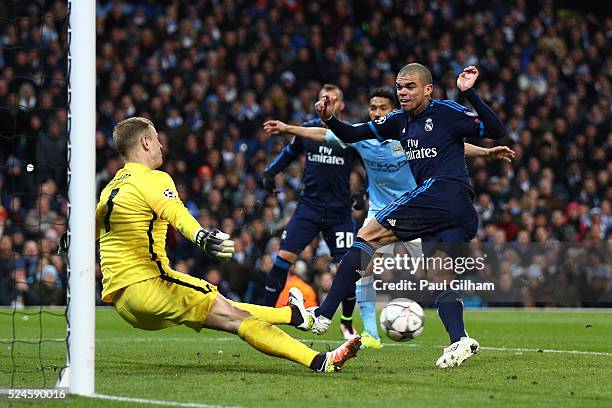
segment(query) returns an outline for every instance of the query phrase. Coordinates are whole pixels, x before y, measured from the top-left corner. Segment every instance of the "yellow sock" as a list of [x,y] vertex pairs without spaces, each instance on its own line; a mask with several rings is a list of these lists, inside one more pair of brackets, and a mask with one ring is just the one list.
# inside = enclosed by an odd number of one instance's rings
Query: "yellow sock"
[[241,324],[238,331],[238,335],[256,349],[268,355],[287,359],[309,367],[313,360],[319,353],[311,349],[302,343],[290,336],[280,329],[266,322],[254,317],[247,317]]
[[247,311],[252,315],[264,321],[274,325],[279,324],[291,324],[292,309],[288,306],[280,308],[276,308],[245,303],[229,301],[235,306],[243,310]]

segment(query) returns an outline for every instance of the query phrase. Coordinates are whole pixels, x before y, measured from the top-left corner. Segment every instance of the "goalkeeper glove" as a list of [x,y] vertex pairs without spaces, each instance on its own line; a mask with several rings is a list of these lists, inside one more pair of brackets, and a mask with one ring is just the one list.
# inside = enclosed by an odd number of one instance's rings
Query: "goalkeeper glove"
[[265,190],[270,191],[268,192],[274,193],[276,192],[276,188],[275,179],[274,181],[275,176],[269,173],[265,172],[264,172],[262,176],[262,184]]
[[235,250],[234,241],[230,240],[230,236],[217,229],[210,231],[202,229],[196,232],[194,243],[202,248],[209,257],[222,261],[226,261],[231,258]]
[[67,253],[68,252],[69,244],[69,236],[68,231],[65,231],[61,236],[59,240],[58,246],[57,255],[62,255]]

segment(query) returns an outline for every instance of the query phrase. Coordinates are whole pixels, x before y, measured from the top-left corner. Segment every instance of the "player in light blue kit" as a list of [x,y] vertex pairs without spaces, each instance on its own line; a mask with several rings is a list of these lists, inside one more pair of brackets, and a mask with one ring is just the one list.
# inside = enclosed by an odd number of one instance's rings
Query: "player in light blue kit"
[[[370,222],[377,212],[396,199],[416,188],[416,184],[403,148],[400,142],[396,140],[388,140],[368,139],[349,144],[360,154],[367,173],[368,181],[369,210],[364,225]],[[364,332],[361,340],[364,347],[371,348],[381,348],[381,342],[378,333],[375,309],[376,303],[376,292],[374,288],[374,276],[370,275],[357,281],[356,286],[356,296],[364,326]],[[286,133],[305,138],[320,143],[325,143],[347,146],[344,142],[340,141],[329,129],[312,127],[308,128],[288,125],[280,121],[272,120],[264,123],[264,128],[269,134]],[[397,106],[395,93],[385,88],[377,88],[369,95],[369,116],[372,121],[391,113]],[[510,161],[514,154],[507,146],[499,146],[488,149],[465,143],[465,155],[469,157],[487,157]],[[408,250],[420,250],[420,239],[416,238]]]

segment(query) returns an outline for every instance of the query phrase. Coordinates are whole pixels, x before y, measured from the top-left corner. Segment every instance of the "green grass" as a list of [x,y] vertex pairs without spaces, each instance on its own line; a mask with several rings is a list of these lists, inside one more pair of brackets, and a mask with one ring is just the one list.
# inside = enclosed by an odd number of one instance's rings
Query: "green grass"
[[[350,361],[340,374],[330,375],[315,374],[296,364],[262,355],[234,336],[208,331],[197,334],[183,326],[154,333],[133,329],[120,319],[112,309],[99,309],[97,314],[96,365],[96,389],[98,393],[141,398],[229,406],[262,407],[372,406],[377,407],[401,406],[420,407],[456,406],[482,407],[501,406],[548,407],[612,407],[612,392],[609,382],[612,377],[612,314],[607,311],[521,311],[467,310],[465,318],[470,334],[479,340],[483,348],[479,354],[458,368],[442,370],[433,365],[448,337],[434,311],[427,310],[426,329],[420,337],[409,343],[396,343],[386,340],[384,350],[363,350],[357,359]],[[58,407],[85,407],[144,406],[137,404],[74,397],[57,401],[15,402],[0,398],[0,406],[40,405]],[[38,345],[18,345],[13,352],[17,365],[33,369],[39,362]],[[315,339],[314,348],[325,351],[326,342],[332,347],[339,343],[340,335],[336,327],[325,337],[318,337],[289,328],[289,333],[308,342]],[[17,314],[15,324],[18,338],[38,338],[41,326],[37,315],[25,320]],[[11,351],[7,344],[1,342],[0,361],[0,387],[8,387],[11,376],[3,371],[12,367]],[[43,315],[43,329],[46,337],[63,337],[63,318]],[[52,345],[43,354],[44,365],[63,365],[63,345]],[[15,386],[39,387],[43,385],[40,372],[15,376]],[[12,334],[12,317],[0,313],[0,338],[4,340]],[[601,355],[546,352],[550,349],[608,353]],[[496,350],[486,347],[528,349],[534,351]],[[53,369],[48,369],[48,382],[52,383]]]

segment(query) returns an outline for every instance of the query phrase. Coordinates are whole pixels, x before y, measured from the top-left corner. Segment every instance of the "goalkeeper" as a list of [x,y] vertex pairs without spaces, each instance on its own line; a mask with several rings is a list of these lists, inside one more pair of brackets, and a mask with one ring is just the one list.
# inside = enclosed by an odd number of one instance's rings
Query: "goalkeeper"
[[165,240],[168,223],[211,256],[222,261],[231,258],[235,244],[222,231],[207,231],[191,216],[179,198],[173,181],[167,173],[155,170],[162,165],[162,148],[151,120],[134,116],[115,125],[113,136],[118,151],[123,157],[126,164],[103,190],[96,211],[96,229],[100,245],[101,266],[103,277],[103,300],[114,304],[119,315],[134,327],[146,330],[156,330],[182,324],[199,332],[203,327],[237,334],[257,350],[269,355],[288,359],[320,372],[335,372],[349,359],[354,357],[360,345],[359,337],[350,340],[331,352],[321,353],[314,351],[273,325],[278,324],[290,324],[302,330],[309,330],[314,322],[304,308],[301,292],[294,290],[290,293],[288,306],[279,309],[232,302],[220,295],[216,287],[206,281],[172,270],[165,252]]

